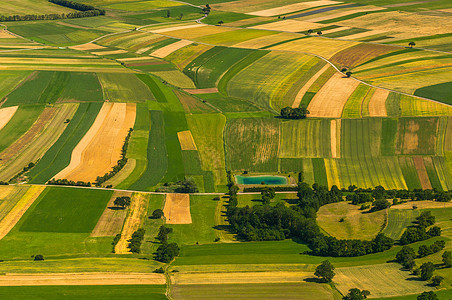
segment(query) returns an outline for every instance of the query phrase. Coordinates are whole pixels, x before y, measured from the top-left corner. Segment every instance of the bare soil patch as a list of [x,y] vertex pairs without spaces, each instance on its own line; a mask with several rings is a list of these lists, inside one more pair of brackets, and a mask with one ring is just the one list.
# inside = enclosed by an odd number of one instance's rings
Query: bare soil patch
[[423,157],[417,156],[418,157],[413,157],[414,164],[419,177],[421,183],[422,189],[432,189],[432,186],[430,182],[426,168],[424,162]]
[[83,50],[81,51],[88,50],[94,50],[103,49],[106,47],[102,46],[92,43],[88,43],[86,44],[80,45],[69,47],[69,48],[77,50]]
[[217,93],[218,91],[218,89],[216,88],[207,88],[203,89],[185,89],[183,90],[191,94],[200,94]]
[[166,195],[166,199],[163,211],[166,218],[166,224],[191,224],[192,222],[190,211],[190,199],[188,194],[181,194],[171,193]]

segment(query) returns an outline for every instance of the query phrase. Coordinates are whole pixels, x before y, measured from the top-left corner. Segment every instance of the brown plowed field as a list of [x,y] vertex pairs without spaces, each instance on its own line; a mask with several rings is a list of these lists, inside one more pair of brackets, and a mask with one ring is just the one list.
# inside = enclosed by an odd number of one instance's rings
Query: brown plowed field
[[428,175],[424,162],[423,157],[419,156],[415,157],[413,157],[414,164],[419,177],[421,183],[422,189],[432,189],[432,188]]
[[166,195],[166,199],[163,211],[166,218],[166,224],[191,224],[192,222],[190,211],[190,200],[188,194],[181,194],[171,193]]
[[386,100],[389,95],[390,92],[388,90],[380,89],[376,89],[370,100],[368,108],[369,108],[369,115],[373,117],[385,117],[387,116],[386,105]]
[[351,68],[361,64],[373,58],[401,49],[396,47],[384,45],[366,44],[358,44],[358,45],[347,48],[337,53],[331,57],[331,61],[339,65],[344,66]]

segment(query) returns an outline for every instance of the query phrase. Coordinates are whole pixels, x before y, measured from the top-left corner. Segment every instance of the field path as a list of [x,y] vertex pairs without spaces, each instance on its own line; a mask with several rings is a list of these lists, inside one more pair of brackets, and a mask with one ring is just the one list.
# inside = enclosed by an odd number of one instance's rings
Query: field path
[[18,108],[18,106],[12,106],[14,107],[9,107],[0,109],[0,130],[9,122],[16,112]]
[[312,85],[312,84],[331,66],[327,64],[307,81],[307,82],[300,90],[297,94],[294,101],[292,105],[292,108],[297,108],[299,107],[303,97]]
[[165,278],[163,274],[147,273],[52,273],[38,274],[34,273],[30,274],[7,273],[4,275],[0,276],[0,286],[33,286],[66,285],[126,285],[165,284]]
[[147,210],[148,196],[143,193],[134,193],[132,196],[131,203],[128,214],[121,233],[121,238],[117,244],[115,248],[115,254],[126,254],[130,253],[128,246],[128,240],[131,239],[133,233],[140,227],[142,220],[145,215]]
[[44,186],[32,186],[19,201],[0,223],[0,240],[7,235],[12,228],[13,228],[23,215],[39,196],[43,192],[45,188]]

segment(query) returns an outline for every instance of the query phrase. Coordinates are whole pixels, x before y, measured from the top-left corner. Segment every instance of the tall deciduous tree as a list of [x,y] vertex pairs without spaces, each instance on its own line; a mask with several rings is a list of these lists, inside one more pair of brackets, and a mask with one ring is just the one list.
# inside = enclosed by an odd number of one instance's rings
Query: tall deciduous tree
[[314,274],[316,276],[320,278],[324,282],[331,282],[331,281],[335,275],[334,270],[335,269],[333,265],[327,260],[324,260],[321,265],[317,266],[316,270]]

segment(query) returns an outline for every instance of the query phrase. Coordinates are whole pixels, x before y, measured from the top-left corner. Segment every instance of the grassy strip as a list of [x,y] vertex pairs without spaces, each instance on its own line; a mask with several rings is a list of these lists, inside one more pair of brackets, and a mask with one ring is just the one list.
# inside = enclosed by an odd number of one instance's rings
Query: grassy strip
[[270,52],[271,51],[258,51],[252,53],[243,59],[232,66],[221,78],[218,83],[218,88],[219,92],[225,95],[227,95],[227,91],[226,90],[228,83],[232,78],[242,70]]
[[294,41],[299,40],[306,38],[309,38],[306,36],[301,36],[303,37],[299,37],[291,39],[290,39],[283,41],[278,42],[273,44],[262,47],[259,49],[264,49],[262,50],[268,49],[272,47],[280,45]]
[[57,141],[46,153],[32,170],[27,174],[31,179],[30,183],[44,183],[51,179],[53,175],[55,175],[69,164],[71,157],[72,151],[89,129],[93,123],[102,106],[102,103],[81,103],[73,118],[63,133]]
[[329,79],[333,76],[336,71],[333,67],[330,67],[323,73],[321,75],[311,86],[305,94],[302,99],[300,105],[307,107],[315,95]]
[[327,174],[326,173],[325,163],[323,158],[313,158],[312,161],[314,172],[314,182],[322,186],[328,186]]
[[386,119],[386,118],[382,120],[381,142],[380,145],[380,152],[382,156],[390,156],[395,155],[395,144],[396,136],[398,125],[398,120],[396,119]]
[[402,172],[406,182],[408,189],[412,190],[415,189],[422,189],[421,184],[413,161],[411,157],[400,157],[399,159]]
[[34,105],[32,106],[23,106],[19,107],[15,114],[5,126],[4,126],[0,132],[0,152],[4,151],[7,148],[30,129],[30,128],[37,119],[42,112],[45,106],[39,105],[40,106]]
[[325,35],[325,37],[334,38],[346,37],[350,35],[361,33],[369,31],[368,29],[356,28],[353,28],[344,30],[336,32],[335,32],[328,34]]

